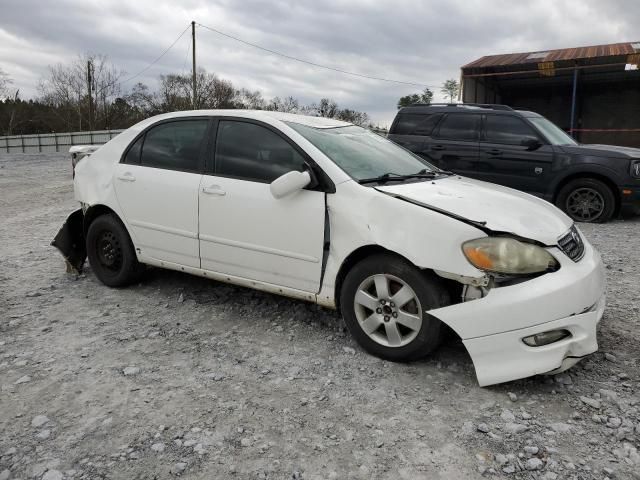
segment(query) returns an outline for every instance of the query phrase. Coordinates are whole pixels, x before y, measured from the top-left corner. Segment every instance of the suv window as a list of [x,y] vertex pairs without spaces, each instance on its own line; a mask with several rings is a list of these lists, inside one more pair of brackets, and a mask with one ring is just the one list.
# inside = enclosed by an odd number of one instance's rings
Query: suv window
[[441,125],[438,131],[438,138],[456,140],[476,140],[478,136],[480,114],[448,114],[441,124]]
[[486,141],[496,143],[512,145],[521,145],[523,140],[531,138],[538,138],[533,129],[522,120],[516,117],[503,115],[486,115],[485,130]]
[[247,180],[269,183],[284,174],[292,170],[303,171],[305,167],[304,158],[285,140],[277,134],[262,126],[247,122],[220,120],[218,129],[216,145],[216,174]]
[[404,135],[422,135],[426,136],[431,135],[434,128],[442,117],[442,114],[438,113],[434,114],[414,114],[404,113],[398,115],[393,134]]
[[141,161],[142,166],[152,167],[176,170],[199,171],[199,159],[201,146],[208,126],[208,120],[204,119],[186,120],[163,123],[150,129],[146,133],[142,148]]

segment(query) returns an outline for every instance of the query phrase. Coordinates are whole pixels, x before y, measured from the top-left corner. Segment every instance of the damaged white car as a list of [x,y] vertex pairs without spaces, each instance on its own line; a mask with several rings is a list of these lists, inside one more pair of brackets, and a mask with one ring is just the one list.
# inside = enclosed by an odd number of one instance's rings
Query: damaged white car
[[472,359],[481,386],[567,369],[583,357],[597,350],[596,327],[604,311],[604,271],[599,255],[565,214],[547,202],[513,190],[443,172],[386,139],[357,126],[335,120],[274,112],[233,110],[177,112],[153,117],[133,126],[100,148],[80,147],[73,151],[75,197],[83,207],[71,215],[54,241],[72,267],[80,271],[87,255],[94,274],[106,285],[119,288],[138,279],[144,264],[171,269],[314,302],[340,311],[357,342],[370,353],[394,361],[410,361],[436,350],[446,324],[461,338]]

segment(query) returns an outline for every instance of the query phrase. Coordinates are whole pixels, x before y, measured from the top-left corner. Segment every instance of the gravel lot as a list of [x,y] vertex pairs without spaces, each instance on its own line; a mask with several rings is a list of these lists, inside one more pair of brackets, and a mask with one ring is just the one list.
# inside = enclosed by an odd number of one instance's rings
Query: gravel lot
[[542,376],[487,388],[478,388],[469,357],[461,344],[453,340],[429,359],[411,364],[392,364],[365,354],[350,338],[336,314],[316,306],[169,271],[150,270],[142,284],[120,291],[101,286],[89,269],[79,278],[66,276],[61,256],[48,244],[70,211],[76,208],[70,176],[70,163],[65,155],[0,155],[0,479],[188,478],[289,479],[460,479],[490,477],[560,479],[640,478],[640,363],[638,358],[640,299],[640,217],[581,227],[602,254],[608,269],[608,307],[600,327],[600,351],[564,374],[553,377]]

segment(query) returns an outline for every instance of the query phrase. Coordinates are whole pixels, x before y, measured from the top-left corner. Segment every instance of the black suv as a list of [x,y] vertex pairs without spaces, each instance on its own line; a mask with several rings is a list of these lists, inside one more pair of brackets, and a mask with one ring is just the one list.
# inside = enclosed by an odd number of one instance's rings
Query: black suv
[[618,212],[629,211],[636,213],[640,212],[640,149],[605,145],[581,145],[550,121],[536,113],[516,110],[504,105],[482,104],[439,104],[423,105],[417,104],[400,109],[390,129],[388,138],[441,168],[466,176],[507,186],[541,197],[555,204],[576,221],[587,222],[605,222]]

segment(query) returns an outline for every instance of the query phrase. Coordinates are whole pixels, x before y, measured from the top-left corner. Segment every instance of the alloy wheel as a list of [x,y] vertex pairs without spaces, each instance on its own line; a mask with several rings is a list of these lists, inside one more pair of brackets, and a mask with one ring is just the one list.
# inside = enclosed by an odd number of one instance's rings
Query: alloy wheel
[[363,331],[374,341],[384,346],[391,347],[402,347],[413,341],[421,329],[423,320],[420,302],[414,290],[405,282],[399,278],[388,274],[376,274],[365,279],[358,287],[354,300],[354,308],[357,320]]
[[605,208],[605,201],[602,195],[595,189],[587,187],[582,187],[576,189],[569,194],[566,201],[566,210],[576,219],[586,222],[590,222],[595,220],[601,216]]

